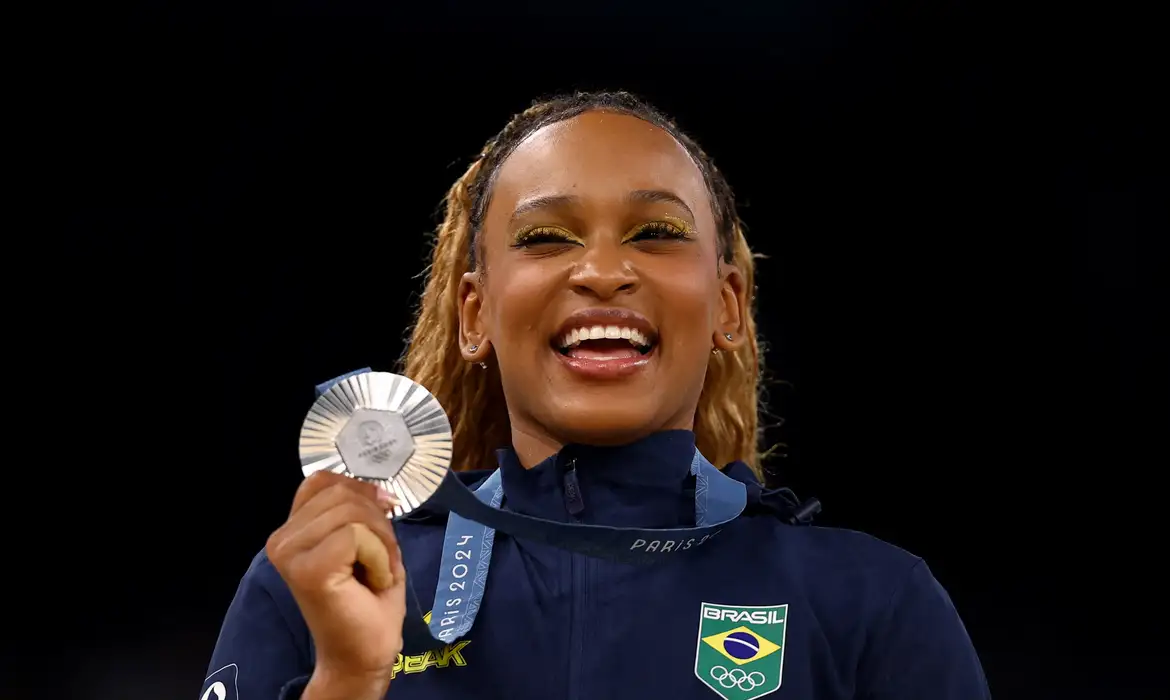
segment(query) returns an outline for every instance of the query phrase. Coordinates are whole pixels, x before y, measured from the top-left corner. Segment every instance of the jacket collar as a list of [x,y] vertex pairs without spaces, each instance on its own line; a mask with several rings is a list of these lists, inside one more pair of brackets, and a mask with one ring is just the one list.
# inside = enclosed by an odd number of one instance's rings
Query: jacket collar
[[[507,507],[518,512],[562,522],[581,522],[621,527],[666,528],[694,526],[693,480],[689,478],[690,461],[693,455],[694,435],[688,431],[670,431],[656,434],[628,446],[603,448],[576,445],[569,446],[530,470],[524,470],[512,449],[497,450],[497,455],[506,492]],[[720,469],[724,474],[745,484],[747,491],[746,514],[769,515],[792,525],[808,525],[821,510],[821,503],[816,497],[800,501],[789,488],[766,489],[746,463],[735,461]],[[585,480],[589,493],[578,487],[580,513],[571,513],[565,485],[568,471],[561,466],[569,464],[579,469],[588,463],[592,468]],[[468,488],[475,489],[495,470],[462,470],[453,474]],[[407,516],[407,520],[421,522],[446,519],[446,510],[434,511],[424,507]],[[577,472],[575,484],[580,488],[583,472]]]
[[695,437],[691,431],[673,430],[656,433],[630,444],[614,447],[605,447],[571,444],[530,469],[524,469],[512,448],[499,450],[497,456],[505,493],[505,507],[520,513],[561,522],[574,522],[621,527],[665,528],[691,526],[694,520],[694,481],[690,469],[695,447]]

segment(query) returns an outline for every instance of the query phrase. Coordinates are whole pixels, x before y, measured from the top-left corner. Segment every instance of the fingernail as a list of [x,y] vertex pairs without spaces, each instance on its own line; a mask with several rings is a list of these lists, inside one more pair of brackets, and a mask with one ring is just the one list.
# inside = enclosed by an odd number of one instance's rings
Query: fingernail
[[398,502],[396,498],[382,487],[377,487],[376,492],[376,502],[385,510],[390,510],[398,504]]

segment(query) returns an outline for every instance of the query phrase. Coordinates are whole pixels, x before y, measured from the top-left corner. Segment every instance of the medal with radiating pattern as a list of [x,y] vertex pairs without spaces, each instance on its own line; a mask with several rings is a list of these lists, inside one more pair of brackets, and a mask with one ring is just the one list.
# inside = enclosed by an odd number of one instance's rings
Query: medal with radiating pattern
[[395,497],[399,504],[387,516],[401,517],[421,507],[436,492],[449,470],[452,454],[452,436],[449,418],[436,398],[422,386],[405,377],[387,372],[364,372],[338,381],[317,398],[304,420],[299,441],[300,459],[304,475],[326,470],[379,485]]

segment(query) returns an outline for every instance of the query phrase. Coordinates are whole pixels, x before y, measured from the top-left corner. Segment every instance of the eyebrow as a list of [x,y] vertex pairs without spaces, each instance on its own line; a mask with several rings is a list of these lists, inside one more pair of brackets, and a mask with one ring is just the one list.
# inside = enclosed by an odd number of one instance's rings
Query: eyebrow
[[[581,197],[574,195],[551,195],[537,197],[523,201],[516,206],[510,218],[512,222],[528,214],[539,210],[566,207],[581,204]],[[681,208],[694,220],[694,215],[689,206],[679,197],[671,192],[659,190],[636,190],[629,193],[626,198],[628,202],[663,203],[672,204]]]
[[637,190],[630,193],[627,198],[631,202],[666,203],[675,205],[686,211],[689,216],[694,220],[694,214],[686,203],[679,197],[671,192],[659,190]]

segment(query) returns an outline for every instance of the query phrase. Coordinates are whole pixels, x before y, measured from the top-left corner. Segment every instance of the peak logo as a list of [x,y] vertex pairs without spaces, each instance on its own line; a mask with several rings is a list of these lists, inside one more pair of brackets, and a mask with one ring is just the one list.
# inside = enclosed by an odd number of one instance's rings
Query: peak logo
[[[455,643],[447,645],[440,649],[428,651],[418,655],[408,655],[399,654],[392,669],[392,679],[401,673],[410,674],[416,674],[421,673],[431,668],[446,668],[453,664],[458,667],[467,666],[467,661],[461,652],[470,644],[470,640],[461,640]],[[429,612],[423,618],[425,623],[429,624],[433,613]]]

